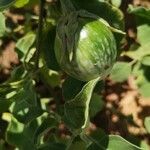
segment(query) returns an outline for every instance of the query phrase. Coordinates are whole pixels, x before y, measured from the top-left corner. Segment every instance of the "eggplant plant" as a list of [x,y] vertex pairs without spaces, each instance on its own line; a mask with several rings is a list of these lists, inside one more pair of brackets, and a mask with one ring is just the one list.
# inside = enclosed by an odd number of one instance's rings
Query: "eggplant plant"
[[[12,40],[15,44],[15,50],[18,55],[19,63],[12,69],[9,77],[1,82],[0,87],[0,149],[5,150],[9,149],[28,150],[124,150],[141,150],[149,146],[145,143],[140,145],[129,138],[115,134],[107,133],[106,128],[109,125],[101,118],[101,125],[97,126],[94,119],[97,114],[102,113],[104,109],[108,109],[105,103],[105,93],[107,80],[119,82],[125,81],[131,73],[133,68],[135,74],[141,69],[139,59],[134,58],[137,52],[123,52],[122,48],[125,43],[125,32],[124,13],[118,8],[123,1],[87,0],[8,0],[0,0],[0,42],[1,40],[0,49],[6,43]],[[120,54],[134,60],[129,63],[123,62],[117,62],[120,58]],[[147,65],[149,58],[149,52],[140,59]],[[135,14],[142,13],[130,5],[129,12]],[[18,12],[23,19],[19,22],[19,16],[17,21],[11,16]],[[145,125],[149,133],[149,118],[147,117],[145,121]],[[111,112],[116,113],[115,108],[112,108]],[[145,16],[150,12],[145,9]],[[146,61],[142,60],[143,57],[147,57]],[[95,125],[95,129],[91,128],[92,124]],[[1,65],[1,70],[4,68]]]

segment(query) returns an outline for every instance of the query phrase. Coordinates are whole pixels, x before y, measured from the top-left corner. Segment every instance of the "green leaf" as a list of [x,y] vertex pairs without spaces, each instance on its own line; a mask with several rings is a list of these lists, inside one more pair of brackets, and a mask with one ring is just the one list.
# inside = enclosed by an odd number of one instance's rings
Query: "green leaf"
[[8,111],[8,110],[13,102],[15,101],[15,97],[16,97],[18,101],[17,93],[19,95],[20,92],[19,91],[21,86],[25,76],[24,72],[24,68],[21,66],[16,67],[11,73],[11,76],[10,77],[5,83],[1,85],[0,90],[0,113]]
[[131,73],[131,65],[129,63],[123,62],[117,62],[114,66],[110,75],[110,78],[114,81],[118,82],[122,82],[128,79],[128,78]]
[[137,31],[137,38],[140,43],[140,46],[136,49],[132,50],[132,48],[130,51],[126,52],[126,55],[131,58],[137,60],[142,60],[144,56],[149,55],[150,55],[150,49],[149,51],[150,43],[150,35],[149,37],[150,33],[150,25],[146,24],[138,26]]
[[44,120],[42,120],[42,124],[38,127],[34,135],[34,143],[39,143],[41,136],[44,135],[46,130],[51,130],[49,129],[57,128],[58,124],[58,123],[55,118],[52,117],[48,117]]
[[72,99],[78,94],[85,83],[74,78],[70,77],[68,77],[63,84],[62,89],[64,100],[67,101]]
[[145,56],[145,58],[144,56],[141,63],[144,65],[149,66],[150,66],[150,56]]
[[35,134],[33,134],[36,128],[37,124],[33,124],[27,125],[25,128],[25,125],[19,122],[14,118],[12,117],[11,121],[8,126],[6,133],[6,138],[7,142],[13,145],[18,147],[19,149],[26,150],[26,149],[31,150],[36,150],[33,142],[33,135]]
[[[116,149],[127,150],[127,149],[130,150],[138,150],[142,149],[133,144],[127,141],[121,137],[116,135],[110,135],[109,138],[108,149],[116,150],[114,149],[118,148]],[[105,140],[104,138],[101,142],[103,143]]]
[[[24,69],[20,66],[19,66],[13,70],[10,77],[5,83],[1,84],[0,91],[0,112],[3,112],[8,111],[8,110],[10,106],[13,102],[14,101],[14,97],[15,97],[18,91],[18,88],[20,91],[20,86],[22,86],[23,79]],[[13,86],[14,84],[14,88]]]
[[8,83],[15,82],[25,78],[25,77],[27,73],[24,67],[22,66],[24,65],[21,65],[16,67],[11,71],[11,73],[10,77],[7,81]]
[[49,114],[45,113],[43,115],[33,120],[29,123],[25,125],[26,124],[23,124],[18,121],[13,117],[11,115],[11,122],[10,120],[9,124],[7,128],[6,135],[6,141],[10,144],[15,146],[22,150],[37,150],[36,146],[37,142],[35,145],[34,140],[34,135],[39,127],[42,123],[42,120],[46,118],[48,115]]
[[59,73],[56,71],[50,69],[45,65],[41,68],[40,69],[40,75],[41,79],[45,84],[50,86],[53,87],[60,86],[61,81],[61,77]]
[[149,134],[150,132],[150,116],[145,118],[144,123],[145,127]]
[[84,129],[86,126],[89,120],[89,105],[92,94],[93,91],[96,84],[99,80],[99,78],[92,80],[85,84],[82,89],[74,98],[75,99],[70,100],[65,103],[64,110],[65,118],[64,118],[66,125],[70,127],[72,129]]
[[142,84],[139,88],[139,90],[140,94],[144,97],[150,97],[150,92],[149,91],[150,87],[150,83],[149,82],[146,82],[142,83]]
[[146,24],[138,26],[137,31],[138,35],[137,33],[137,38],[139,42],[141,45],[141,46],[145,46],[144,45],[149,43],[150,39],[150,35],[149,37],[150,33],[150,25]]
[[16,0],[0,0],[0,11],[2,11],[7,8],[11,6]]
[[96,114],[102,110],[104,106],[104,102],[101,96],[95,93],[94,92],[91,98],[90,105],[90,117],[94,117]]
[[23,123],[27,123],[31,121],[41,115],[43,112],[40,107],[41,106],[36,105],[38,106],[29,106],[24,103],[19,104],[21,105],[17,104],[15,104],[14,108],[12,113],[16,119]]
[[150,43],[148,43],[144,45],[139,47],[137,50],[131,51],[126,52],[126,55],[131,58],[135,60],[139,60],[139,62],[142,58],[143,60],[143,57],[147,56],[145,55],[150,55],[150,49],[149,51]]
[[14,3],[15,7],[19,8],[24,6],[31,0],[16,0],[15,5]]
[[150,146],[149,148],[148,142],[147,144],[144,140],[140,143],[141,148],[144,150],[149,150]]
[[149,72],[149,67],[147,66],[146,67],[142,65],[141,66],[141,63],[143,64],[148,65],[149,61],[148,63],[147,57],[149,56],[145,56],[144,58],[143,56],[142,62],[140,63],[139,61],[135,66],[134,64],[133,72],[136,77],[136,82],[139,87],[139,91],[142,96],[145,97],[150,97],[149,91],[148,88],[150,88],[150,84],[148,80],[149,80],[149,74],[148,70]]
[[40,105],[39,101],[37,97],[37,94],[34,89],[33,81],[30,79],[27,80],[29,81],[26,81],[22,87],[23,88],[20,88],[16,95],[11,98],[14,101],[11,106],[10,110],[15,117],[16,118],[21,122],[23,123],[27,123],[39,116],[43,113],[42,109],[41,108],[41,103]]
[[[110,25],[118,29],[119,29],[123,30],[124,28],[124,18],[123,14],[118,8],[114,7],[108,3],[106,2],[101,2],[97,0],[88,0],[88,2],[87,4],[87,0],[82,0],[82,2],[79,0],[71,0],[73,3],[77,8],[78,9],[85,9],[90,12],[95,14],[106,20]],[[101,13],[102,12],[104,13]]]
[[36,37],[34,33],[29,33],[27,34],[23,37],[18,40],[16,44],[16,46],[20,52],[21,52],[23,56],[22,57],[22,61],[25,57],[25,54],[26,56],[29,52],[29,50],[33,44],[35,40],[35,36]]
[[150,20],[150,16],[149,18],[150,14],[150,9],[140,6],[138,7],[134,7],[133,5],[129,5],[129,10],[128,8],[129,13],[131,13],[143,18],[146,19]]
[[0,15],[0,21],[1,19],[0,24],[0,37],[1,37],[5,34],[6,28],[5,21],[5,17],[1,12]]
[[142,149],[138,147],[127,141],[121,137],[116,135],[111,135],[103,137],[99,142],[98,140],[94,141],[98,144],[93,144],[90,146],[89,146],[88,150],[95,150],[97,149],[102,150],[107,150],[105,149],[112,150],[117,150],[115,149],[122,150],[140,150]]
[[150,84],[149,79],[150,81],[150,75],[149,77],[150,70],[149,66],[144,65],[143,66],[139,60],[133,67],[132,74],[133,75],[134,75],[137,86],[138,84],[140,94],[144,97],[149,97],[149,92],[147,88],[148,86],[149,88],[149,82]]
[[12,89],[10,85],[5,85],[7,86],[3,85],[0,87],[0,95],[1,93],[0,98],[1,100],[8,99],[11,97],[9,96],[9,98],[6,97],[11,94],[12,92],[16,92],[15,91],[13,88]]

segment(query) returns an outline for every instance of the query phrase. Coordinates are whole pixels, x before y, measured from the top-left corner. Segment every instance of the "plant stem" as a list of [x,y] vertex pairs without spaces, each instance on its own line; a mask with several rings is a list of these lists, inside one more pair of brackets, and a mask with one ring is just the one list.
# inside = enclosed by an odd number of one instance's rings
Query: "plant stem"
[[41,46],[42,35],[43,37],[42,33],[43,29],[43,22],[44,10],[45,0],[40,0],[40,6],[39,17],[39,21],[37,33],[36,45],[36,49],[35,58],[36,58],[35,63],[35,70],[37,70],[39,66],[39,61]]

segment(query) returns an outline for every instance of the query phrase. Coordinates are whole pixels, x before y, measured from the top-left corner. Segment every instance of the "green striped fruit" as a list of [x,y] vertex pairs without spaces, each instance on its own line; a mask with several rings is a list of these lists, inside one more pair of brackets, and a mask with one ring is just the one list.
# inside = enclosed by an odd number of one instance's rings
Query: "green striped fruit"
[[114,37],[109,27],[102,20],[95,17],[94,15],[90,14],[81,11],[79,12],[80,11],[67,15],[69,16],[62,17],[58,24],[57,28],[57,32],[55,42],[55,52],[56,58],[61,67],[66,73],[75,78],[79,80],[85,81],[89,81],[98,77],[103,78],[107,76],[110,72],[114,63],[116,60],[117,55],[116,42]]

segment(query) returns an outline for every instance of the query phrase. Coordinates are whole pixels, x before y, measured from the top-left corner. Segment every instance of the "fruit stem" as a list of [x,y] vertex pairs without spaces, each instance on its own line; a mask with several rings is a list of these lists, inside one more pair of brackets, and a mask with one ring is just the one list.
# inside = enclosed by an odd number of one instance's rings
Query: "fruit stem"
[[40,0],[40,6],[39,10],[40,8],[39,13],[39,20],[37,32],[36,45],[35,61],[35,70],[37,70],[39,66],[39,59],[40,55],[41,43],[42,37],[43,25],[44,11],[45,0]]
[[60,0],[63,13],[65,15],[73,11],[75,11],[75,8],[70,0]]

